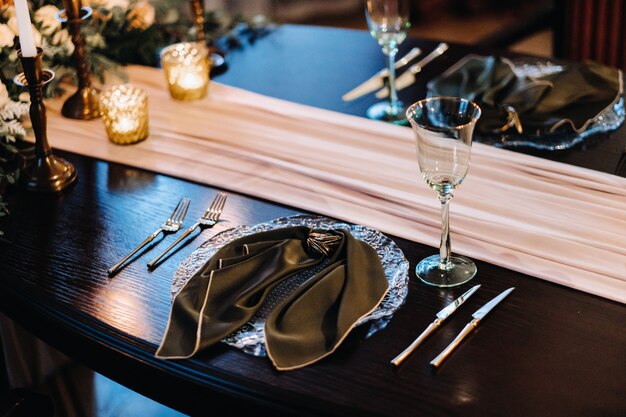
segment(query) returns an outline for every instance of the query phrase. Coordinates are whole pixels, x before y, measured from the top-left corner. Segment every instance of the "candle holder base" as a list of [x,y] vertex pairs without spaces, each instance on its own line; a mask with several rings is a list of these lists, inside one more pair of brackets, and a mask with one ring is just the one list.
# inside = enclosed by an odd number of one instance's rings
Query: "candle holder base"
[[99,104],[99,91],[91,86],[87,86],[78,90],[64,102],[61,111],[62,115],[67,118],[83,120],[92,120],[100,117]]
[[54,78],[54,71],[42,68],[43,60],[43,51],[37,47],[37,54],[33,57],[24,57],[19,49],[18,54],[24,72],[15,76],[14,81],[18,86],[28,88],[31,100],[29,113],[35,138],[34,155],[27,159],[20,173],[19,184],[28,191],[43,192],[57,192],[67,188],[77,181],[77,172],[73,165],[61,158],[53,156],[51,147],[48,142],[46,128],[47,124],[46,109],[43,100],[43,87]]
[[20,174],[19,183],[22,187],[29,191],[40,192],[58,192],[71,186],[77,181],[77,173],[73,165],[67,161],[59,157],[50,154],[40,157],[36,157],[28,161]]

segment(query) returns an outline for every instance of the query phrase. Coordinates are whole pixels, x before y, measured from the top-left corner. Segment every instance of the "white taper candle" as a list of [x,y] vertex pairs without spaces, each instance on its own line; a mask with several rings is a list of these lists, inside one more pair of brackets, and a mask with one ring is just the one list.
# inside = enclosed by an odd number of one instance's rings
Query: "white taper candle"
[[18,26],[18,28],[22,57],[35,57],[37,52],[33,34],[31,21],[27,4],[27,0],[14,0],[15,10]]

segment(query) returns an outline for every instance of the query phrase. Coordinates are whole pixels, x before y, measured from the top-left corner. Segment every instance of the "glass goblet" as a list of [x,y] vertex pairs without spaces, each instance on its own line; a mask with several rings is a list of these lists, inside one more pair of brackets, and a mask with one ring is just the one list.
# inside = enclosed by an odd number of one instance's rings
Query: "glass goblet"
[[387,59],[389,101],[375,104],[367,110],[367,116],[371,119],[380,120],[396,124],[406,124],[405,110],[402,103],[398,100],[395,82],[395,57],[398,51],[398,46],[406,37],[407,30],[410,25],[409,18],[409,0],[366,0],[366,17],[370,33],[378,42]]
[[465,99],[450,97],[435,97],[418,101],[407,110],[407,117],[412,127],[416,137],[418,159],[421,175],[428,185],[438,193],[438,198],[441,203],[442,223],[440,249],[439,254],[428,257],[419,262],[416,268],[416,274],[424,282],[433,286],[448,287],[460,285],[470,280],[476,274],[476,266],[472,260],[462,256],[452,255],[449,226],[449,203],[453,196],[451,192],[462,183],[469,169],[472,138],[474,127],[481,114],[480,108],[474,103]]

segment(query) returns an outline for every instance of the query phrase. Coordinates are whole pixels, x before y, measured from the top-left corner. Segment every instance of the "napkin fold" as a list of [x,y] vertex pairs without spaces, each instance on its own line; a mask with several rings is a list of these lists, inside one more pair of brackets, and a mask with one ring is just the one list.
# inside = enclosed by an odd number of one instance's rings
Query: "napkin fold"
[[359,319],[374,310],[388,291],[388,282],[376,252],[366,243],[355,239],[349,232],[341,230],[316,230],[305,227],[291,227],[254,234],[232,241],[217,251],[205,265],[191,278],[174,299],[167,328],[156,356],[165,359],[187,358],[219,341],[251,319],[273,287],[302,270],[316,266],[328,259],[328,265],[300,286],[298,290],[270,313],[265,325],[265,342],[268,355],[278,370],[286,370],[298,368],[317,361],[333,352],[340,344]]
[[481,107],[482,115],[476,126],[478,133],[498,133],[511,129],[519,134],[541,134],[547,132],[560,131],[582,133],[594,122],[601,113],[615,105],[623,92],[621,71],[592,62],[571,64],[564,65],[562,70],[535,77],[518,75],[512,62],[502,57],[469,55],[428,84],[429,96],[456,96],[466,98],[476,102]]

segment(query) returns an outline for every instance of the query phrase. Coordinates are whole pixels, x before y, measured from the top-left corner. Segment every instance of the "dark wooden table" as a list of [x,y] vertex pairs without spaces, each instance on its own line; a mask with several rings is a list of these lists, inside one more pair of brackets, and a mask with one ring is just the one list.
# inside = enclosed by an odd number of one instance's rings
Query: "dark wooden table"
[[[190,360],[162,361],[153,356],[166,325],[170,304],[170,283],[178,264],[200,243],[215,233],[240,224],[253,224],[300,211],[231,192],[222,222],[184,246],[154,272],[147,272],[145,264],[174,237],[158,241],[112,279],[104,272],[146,236],[167,215],[180,196],[189,196],[193,203],[188,217],[198,217],[217,191],[211,187],[72,154],[58,152],[75,164],[80,176],[75,189],[59,195],[43,196],[12,190],[7,197],[13,214],[0,221],[0,297],[0,310],[46,342],[101,373],[141,393],[192,415],[242,415],[255,412],[262,415],[509,416],[626,416],[626,306],[478,261],[479,274],[470,284],[482,284],[482,289],[399,369],[393,370],[388,361],[407,346],[434,318],[436,312],[471,285],[449,290],[432,288],[411,279],[408,298],[387,327],[366,340],[363,329],[356,329],[335,354],[312,366],[289,372],[276,372],[266,358],[255,358],[221,344]],[[339,96],[385,64],[378,48],[366,32],[287,26],[230,55],[229,69],[218,81],[291,100],[361,116],[374,99],[369,96],[346,105]],[[545,156],[611,173],[626,143],[625,128],[574,150]],[[438,371],[428,364],[464,326],[476,308],[510,285],[517,288]],[[484,52],[470,46],[453,45],[447,55],[426,68],[419,84],[400,94],[406,102],[422,97],[424,82],[469,52]],[[395,240],[411,262],[411,272],[417,261],[435,249],[400,239]],[[417,45],[428,51],[436,42],[408,40],[402,50]]]

